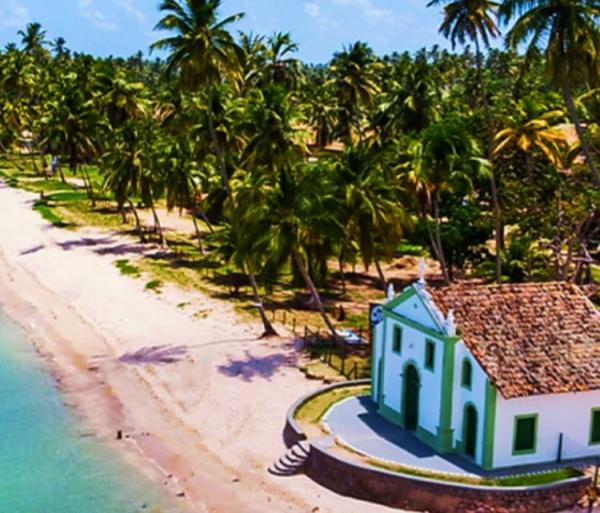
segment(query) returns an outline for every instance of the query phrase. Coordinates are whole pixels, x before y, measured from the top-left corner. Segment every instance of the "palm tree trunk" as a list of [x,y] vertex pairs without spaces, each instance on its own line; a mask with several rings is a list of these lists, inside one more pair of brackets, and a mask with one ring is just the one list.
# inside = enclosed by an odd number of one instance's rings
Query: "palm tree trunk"
[[496,170],[493,164],[493,145],[495,128],[493,118],[487,96],[487,90],[483,74],[482,60],[483,56],[480,48],[479,39],[475,36],[477,76],[480,92],[480,98],[483,106],[488,128],[488,157],[491,167],[490,183],[494,213],[495,229],[495,241],[496,279],[497,283],[501,283],[502,271],[502,260],[503,228],[500,203],[498,193]]
[[258,309],[261,319],[263,325],[264,331],[260,338],[266,338],[278,336],[278,334],[267,317],[263,302],[260,296],[255,276],[253,272],[250,272],[246,265],[243,265],[243,271],[248,277],[252,288],[255,304]]
[[91,206],[95,208],[96,206],[96,201],[95,194],[93,189],[93,185],[91,179],[89,175],[83,166],[82,165],[83,172],[82,170],[82,175],[85,183],[88,196],[91,202]]
[[580,121],[577,111],[569,86],[565,84],[563,87],[563,94],[569,115],[575,127],[581,146],[582,152],[585,157],[587,165],[591,173],[594,184],[598,187],[600,187],[600,176],[593,160],[587,139]]
[[214,122],[214,115],[212,101],[213,103],[213,90],[212,86],[209,86],[207,97],[207,114],[208,126],[214,149],[218,167],[222,178],[223,186],[230,196],[229,182],[228,175],[220,145],[215,129]]
[[192,208],[192,215],[194,228],[195,230],[198,243],[199,249],[202,255],[205,255],[205,251],[202,239],[202,235],[197,222],[195,204],[194,204]]
[[145,244],[146,240],[141,223],[138,213],[133,203],[130,199],[127,199],[127,202],[131,209],[134,216],[137,231],[141,242]]
[[338,258],[339,271],[342,289],[342,294],[345,295],[346,293],[346,280],[345,276],[344,267],[345,264],[343,255],[340,255],[339,260]]
[[302,257],[298,252],[294,252],[294,259],[299,270],[311,294],[313,300],[325,324],[333,337],[334,342],[338,342],[339,338],[333,325],[326,312],[320,296],[308,272]]
[[211,234],[214,234],[214,229],[210,221],[204,211],[200,208],[198,208],[198,203],[194,198],[193,202],[192,209],[193,214],[198,215],[202,218],[205,223]]
[[155,229],[157,232],[159,236],[159,240],[160,244],[163,248],[167,246],[162,227],[157,213],[154,205],[152,202],[151,206],[151,210],[153,215],[155,225]]
[[443,276],[446,283],[450,283],[450,275],[449,275],[441,238],[441,223],[439,203],[439,192],[435,192],[433,200],[433,211],[435,222],[435,239],[433,234],[430,233],[430,237],[434,243],[434,248],[441,266]]
[[382,289],[385,291],[386,289],[386,285],[387,285],[385,276],[381,267],[381,265],[379,259],[375,255],[374,260],[374,261]]

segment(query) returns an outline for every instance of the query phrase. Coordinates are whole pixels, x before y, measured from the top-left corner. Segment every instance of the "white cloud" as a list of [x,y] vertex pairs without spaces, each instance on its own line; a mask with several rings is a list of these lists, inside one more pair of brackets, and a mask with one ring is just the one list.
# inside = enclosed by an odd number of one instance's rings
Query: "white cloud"
[[142,11],[138,9],[133,0],[118,0],[118,3],[121,8],[129,13],[140,21],[145,21],[146,18]]
[[102,12],[95,7],[94,0],[79,0],[79,12],[81,16],[92,21],[96,27],[102,30],[111,32],[120,31],[120,26],[115,21],[110,19]]
[[306,14],[317,21],[322,27],[327,28],[334,28],[340,26],[337,22],[322,14],[320,6],[314,2],[310,1],[304,3],[304,10]]
[[372,23],[381,22],[385,22],[389,24],[393,24],[397,21],[395,17],[394,12],[390,9],[378,7],[373,0],[333,0],[334,3],[339,6],[349,7],[353,7],[361,9],[368,22]]
[[8,27],[23,28],[31,21],[29,12],[27,8],[16,0],[6,0],[1,2],[0,3],[0,25]]
[[305,11],[310,17],[317,18],[319,17],[321,13],[319,5],[315,3],[310,2],[306,2],[304,5],[304,9]]

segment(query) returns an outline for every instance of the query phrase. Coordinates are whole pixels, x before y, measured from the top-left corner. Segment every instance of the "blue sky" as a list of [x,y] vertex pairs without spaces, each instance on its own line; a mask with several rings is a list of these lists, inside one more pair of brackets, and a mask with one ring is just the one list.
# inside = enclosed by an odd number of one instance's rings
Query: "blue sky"
[[[243,11],[247,16],[236,26],[241,30],[268,34],[274,31],[290,32],[300,46],[300,57],[309,62],[325,62],[344,45],[358,40],[367,41],[380,54],[406,50],[410,51],[437,43],[446,45],[436,31],[441,18],[440,8],[426,9],[427,0],[222,0],[222,15]],[[159,18],[158,0],[0,0],[0,46],[17,39],[16,32],[30,21],[40,21],[48,33],[48,39],[64,36],[70,48],[98,55],[130,55],[141,49],[145,51],[158,35],[153,28]]]

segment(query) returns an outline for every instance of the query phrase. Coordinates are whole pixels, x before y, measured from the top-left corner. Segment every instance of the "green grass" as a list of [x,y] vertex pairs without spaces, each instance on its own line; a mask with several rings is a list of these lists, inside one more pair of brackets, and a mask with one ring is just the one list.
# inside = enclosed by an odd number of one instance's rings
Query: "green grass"
[[52,207],[48,205],[45,201],[41,200],[34,203],[33,209],[41,214],[44,219],[49,222],[54,226],[60,228],[64,228],[69,226],[69,224],[56,214]]
[[317,395],[299,407],[294,416],[297,421],[304,423],[315,425],[319,422],[332,405],[347,398],[357,396],[368,395],[370,391],[370,386],[367,385],[363,386],[347,387],[330,390]]
[[[535,486],[559,482],[564,480],[583,476],[582,472],[576,469],[568,467],[545,472],[532,474],[514,475],[503,477],[484,477],[480,478],[476,477],[455,475],[450,475],[433,471],[395,464],[371,458],[365,458],[366,462],[372,466],[397,473],[449,482],[483,486],[506,487]],[[344,449],[354,453],[359,454],[344,445]]]
[[160,289],[163,285],[162,281],[157,279],[154,279],[146,283],[145,288],[146,290],[153,291],[157,293],[160,293]]
[[429,256],[429,253],[427,249],[420,245],[411,243],[404,241],[398,245],[396,249],[399,254],[402,255],[425,257]]
[[132,276],[137,277],[140,275],[140,269],[134,265],[130,264],[129,260],[125,259],[115,261],[115,266],[120,270],[121,274],[128,276]]

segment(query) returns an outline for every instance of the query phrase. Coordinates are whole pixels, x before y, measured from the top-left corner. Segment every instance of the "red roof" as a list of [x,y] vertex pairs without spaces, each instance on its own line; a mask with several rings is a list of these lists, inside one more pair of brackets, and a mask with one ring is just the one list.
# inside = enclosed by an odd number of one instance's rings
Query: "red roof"
[[453,309],[460,337],[505,399],[536,395],[583,391],[600,389],[600,314],[578,286],[567,283],[538,283],[491,285],[474,285],[463,283],[444,287],[427,289],[445,315]]

